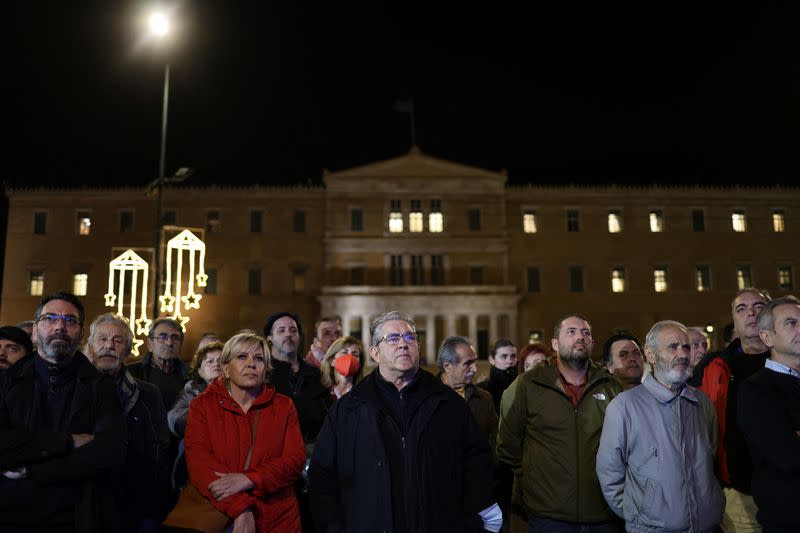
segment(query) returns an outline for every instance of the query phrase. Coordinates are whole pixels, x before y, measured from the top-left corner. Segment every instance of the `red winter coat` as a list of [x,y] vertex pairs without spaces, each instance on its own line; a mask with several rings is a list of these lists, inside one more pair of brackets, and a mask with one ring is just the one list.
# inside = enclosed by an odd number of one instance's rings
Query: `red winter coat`
[[[246,414],[230,396],[222,378],[218,378],[190,404],[185,436],[185,450],[190,480],[205,497],[222,512],[234,519],[248,508],[253,509],[258,532],[301,532],[299,512],[293,486],[303,467],[306,455],[297,415],[292,400],[275,392],[274,386],[266,385]],[[211,497],[207,486],[219,477],[215,473],[242,472],[255,484],[254,488],[218,501]],[[261,412],[256,430],[255,443],[249,469],[242,470],[251,444],[251,425],[257,412]]]

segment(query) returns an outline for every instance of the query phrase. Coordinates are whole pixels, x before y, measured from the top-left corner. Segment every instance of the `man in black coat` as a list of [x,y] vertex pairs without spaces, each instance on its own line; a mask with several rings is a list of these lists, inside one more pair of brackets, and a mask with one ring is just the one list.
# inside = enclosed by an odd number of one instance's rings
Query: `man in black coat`
[[396,311],[378,316],[372,326],[372,344],[368,352],[378,367],[330,408],[316,444],[309,473],[312,513],[318,531],[476,532],[485,530],[498,532],[502,524],[501,512],[492,496],[492,465],[489,445],[463,399],[434,376],[420,368],[418,339],[412,319]]
[[756,516],[765,533],[800,531],[800,514],[796,510],[797,497],[800,492],[800,300],[790,295],[767,303],[758,316],[759,333],[765,345],[771,349],[771,356],[763,367],[739,386],[738,421],[748,446],[753,463],[752,492],[758,510]]
[[123,366],[132,348],[133,334],[126,320],[110,313],[98,316],[90,325],[87,347],[87,355],[99,371],[112,377],[125,415],[128,443],[124,467],[114,472],[114,494],[119,507],[121,530],[127,533],[159,532],[161,522],[167,514],[170,501],[169,488],[170,459],[168,455],[170,440],[166,411],[158,387],[134,378]]
[[83,334],[84,312],[81,302],[72,294],[57,293],[43,298],[35,313],[34,337],[39,350],[21,360],[0,375],[0,530],[6,532],[23,531],[74,532],[111,532],[119,530],[115,503],[110,494],[110,472],[124,461],[125,433],[124,422],[112,380],[98,372],[78,349]]

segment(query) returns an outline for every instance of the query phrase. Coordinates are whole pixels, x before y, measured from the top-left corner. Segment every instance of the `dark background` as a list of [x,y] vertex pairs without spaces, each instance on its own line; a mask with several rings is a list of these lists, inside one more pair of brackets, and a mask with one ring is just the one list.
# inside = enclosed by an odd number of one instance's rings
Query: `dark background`
[[18,2],[6,7],[4,182],[17,186],[143,185],[157,176],[164,61],[172,64],[166,174],[184,166],[196,168],[191,184],[320,182],[323,167],[335,170],[401,155],[411,147],[407,115],[393,110],[396,100],[414,97],[418,146],[429,155],[496,170],[507,168],[511,182],[642,183],[731,183],[794,184],[798,169],[797,147],[800,118],[798,53],[800,18],[796,7],[751,3],[746,7],[706,3],[598,2],[588,5],[563,2],[402,3],[337,1],[323,3],[220,0],[172,2],[177,32],[167,54],[142,44],[144,2]]

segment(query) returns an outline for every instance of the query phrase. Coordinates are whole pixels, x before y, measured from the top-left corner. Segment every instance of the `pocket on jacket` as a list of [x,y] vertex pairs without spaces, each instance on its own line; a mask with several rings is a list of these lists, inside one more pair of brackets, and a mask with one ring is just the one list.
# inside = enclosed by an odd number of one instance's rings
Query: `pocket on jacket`
[[655,474],[659,461],[657,448],[652,447],[642,460],[635,461],[631,460],[631,464],[636,471],[646,475],[649,473]]

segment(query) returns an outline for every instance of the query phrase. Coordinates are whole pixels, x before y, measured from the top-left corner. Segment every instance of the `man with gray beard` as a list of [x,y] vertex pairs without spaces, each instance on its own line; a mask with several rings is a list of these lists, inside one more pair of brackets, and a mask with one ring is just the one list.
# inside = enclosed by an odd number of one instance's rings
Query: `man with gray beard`
[[660,321],[651,328],[645,339],[645,354],[653,369],[653,374],[646,376],[641,386],[625,391],[614,399],[607,408],[597,459],[597,473],[605,498],[615,513],[625,520],[627,532],[712,531],[721,523],[724,502],[722,490],[714,475],[714,461],[713,452],[716,448],[717,428],[715,411],[712,403],[702,392],[685,384],[691,373],[690,357],[691,347],[686,327],[676,321]]
[[529,519],[529,532],[594,533],[609,533],[618,531],[618,525],[601,492],[595,472],[595,463],[605,411],[611,399],[621,392],[621,386],[605,369],[589,364],[593,344],[591,326],[586,318],[577,314],[567,314],[555,326],[552,345],[557,354],[555,362],[546,361],[518,377],[514,399],[507,413],[501,413],[497,446],[498,459],[510,465],[517,476],[522,502]]
[[114,472],[114,495],[119,507],[121,530],[130,533],[156,532],[160,530],[160,523],[167,514],[169,479],[169,462],[168,451],[170,440],[166,412],[159,389],[155,385],[133,378],[124,365],[132,348],[133,334],[126,320],[110,313],[98,316],[90,325],[87,346],[87,355],[99,371],[112,377],[125,415],[128,442],[125,463],[122,468]]
[[38,344],[38,351],[24,357],[0,376],[0,531],[104,532],[120,530],[116,506],[110,491],[110,472],[123,463],[125,437],[124,422],[112,379],[98,372],[78,349],[84,330],[84,309],[77,297],[68,293],[56,293],[44,297],[35,312],[34,338]]

